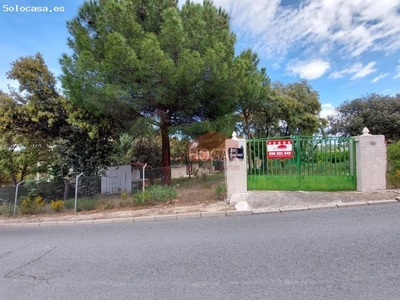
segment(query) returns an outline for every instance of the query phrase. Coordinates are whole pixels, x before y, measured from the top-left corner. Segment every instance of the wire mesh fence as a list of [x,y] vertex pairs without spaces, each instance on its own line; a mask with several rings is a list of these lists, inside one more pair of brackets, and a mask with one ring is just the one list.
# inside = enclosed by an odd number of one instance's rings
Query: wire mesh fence
[[14,201],[17,192],[18,200],[28,197],[42,197],[44,201],[48,203],[53,200],[66,200],[75,196],[76,182],[78,182],[77,189],[77,193],[78,197],[89,197],[101,193],[101,176],[82,176],[76,181],[74,177],[66,179],[55,179],[51,180],[47,179],[39,180],[26,180],[17,187],[4,187],[0,188],[0,204],[8,204]]

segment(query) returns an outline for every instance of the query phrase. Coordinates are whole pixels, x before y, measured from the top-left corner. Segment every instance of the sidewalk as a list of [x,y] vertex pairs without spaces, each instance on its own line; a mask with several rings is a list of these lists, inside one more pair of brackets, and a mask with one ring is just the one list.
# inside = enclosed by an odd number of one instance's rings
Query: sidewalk
[[210,204],[204,204],[189,206],[170,206],[133,210],[125,209],[90,213],[81,212],[77,214],[67,213],[17,217],[13,218],[0,217],[0,227],[50,226],[128,222],[148,221],[171,220],[194,218],[215,217],[269,213],[277,213],[306,210],[336,208],[355,206],[399,203],[400,199],[400,190],[385,190],[381,191],[367,193],[355,192],[306,192],[298,191],[294,192],[280,191],[260,191],[250,192],[246,194],[247,203],[241,203],[241,205],[230,205],[224,202],[218,202]]

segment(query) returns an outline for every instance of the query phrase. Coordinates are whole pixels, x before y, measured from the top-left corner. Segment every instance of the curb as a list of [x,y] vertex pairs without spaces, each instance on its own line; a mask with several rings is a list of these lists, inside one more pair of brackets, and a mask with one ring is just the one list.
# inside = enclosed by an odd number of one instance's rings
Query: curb
[[42,227],[57,226],[80,225],[109,224],[120,223],[130,223],[156,221],[172,220],[193,219],[198,218],[221,217],[255,215],[306,211],[310,211],[327,209],[366,206],[373,206],[383,204],[390,204],[399,203],[400,200],[396,198],[396,200],[381,200],[361,202],[355,202],[335,204],[325,205],[317,206],[319,205],[287,208],[273,209],[257,209],[241,211],[231,210],[224,211],[180,213],[165,215],[146,216],[125,218],[107,219],[87,220],[61,221],[35,222],[29,223],[0,223],[0,228],[9,227]]

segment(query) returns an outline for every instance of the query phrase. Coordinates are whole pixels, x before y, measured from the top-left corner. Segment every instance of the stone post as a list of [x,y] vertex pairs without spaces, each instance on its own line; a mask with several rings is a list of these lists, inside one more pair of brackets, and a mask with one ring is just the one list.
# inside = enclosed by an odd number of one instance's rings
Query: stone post
[[357,191],[362,192],[374,191],[386,189],[387,156],[385,139],[383,135],[370,135],[368,129],[364,128],[362,136],[355,137],[356,147]]
[[226,160],[225,173],[227,188],[227,202],[234,204],[245,200],[247,193],[247,169],[246,162],[247,158],[246,149],[246,139],[238,139],[234,131],[231,139],[226,140],[225,145]]

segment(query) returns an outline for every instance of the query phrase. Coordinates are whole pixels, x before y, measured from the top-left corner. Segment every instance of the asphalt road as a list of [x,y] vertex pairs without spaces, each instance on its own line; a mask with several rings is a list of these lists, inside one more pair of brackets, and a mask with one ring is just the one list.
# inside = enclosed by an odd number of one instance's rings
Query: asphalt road
[[261,215],[151,222],[42,227],[10,228],[0,228],[0,300],[73,299],[243,299],[400,299],[400,204],[387,205]]

